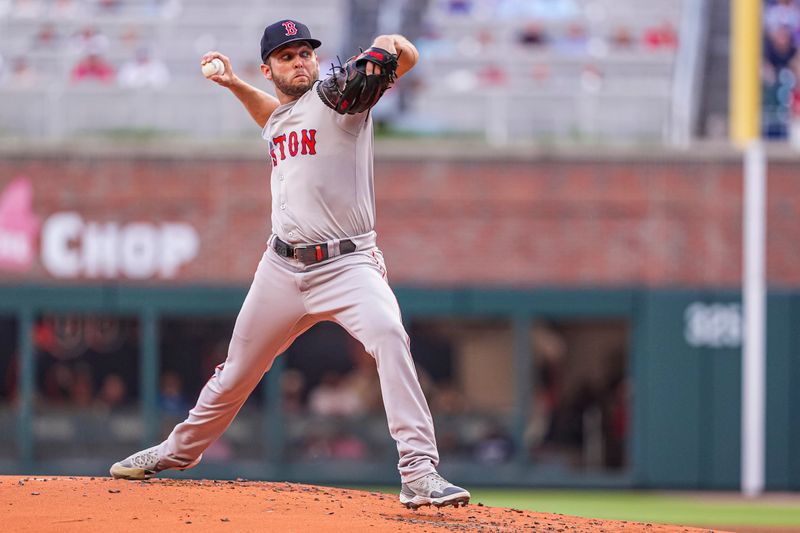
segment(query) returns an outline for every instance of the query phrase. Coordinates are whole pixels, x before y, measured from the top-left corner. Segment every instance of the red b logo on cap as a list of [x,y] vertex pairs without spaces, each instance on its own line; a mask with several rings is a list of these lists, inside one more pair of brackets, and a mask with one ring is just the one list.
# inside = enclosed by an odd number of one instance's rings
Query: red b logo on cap
[[292,21],[287,21],[282,23],[286,30],[286,34],[287,36],[296,35],[297,33],[297,29],[294,22]]

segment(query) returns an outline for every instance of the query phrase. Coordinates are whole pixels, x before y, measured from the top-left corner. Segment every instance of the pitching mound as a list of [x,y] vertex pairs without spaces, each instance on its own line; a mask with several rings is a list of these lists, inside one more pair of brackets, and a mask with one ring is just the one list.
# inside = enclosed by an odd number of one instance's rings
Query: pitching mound
[[163,479],[141,482],[82,477],[32,477],[0,476],[0,508],[3,530],[17,532],[124,532],[128,531],[215,532],[281,531],[288,532],[369,531],[373,533],[408,531],[492,531],[511,532],[526,531],[579,532],[708,532],[698,529],[627,522],[605,521],[484,506],[475,501],[467,507],[435,509],[428,506],[415,511],[404,509],[395,495],[286,483]]

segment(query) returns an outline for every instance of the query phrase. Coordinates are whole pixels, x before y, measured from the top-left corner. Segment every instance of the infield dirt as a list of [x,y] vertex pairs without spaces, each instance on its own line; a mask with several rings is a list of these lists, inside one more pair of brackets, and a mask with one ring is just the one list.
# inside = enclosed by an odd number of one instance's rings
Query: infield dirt
[[375,533],[406,531],[510,532],[525,531],[561,532],[708,532],[708,529],[614,521],[606,521],[485,506],[476,501],[466,507],[437,509],[426,507],[413,512],[400,505],[397,496],[378,493],[298,484],[244,481],[181,480],[161,479],[138,482],[89,477],[34,477],[0,476],[0,511],[2,515],[2,530],[9,532],[126,532],[130,531],[206,532],[350,532],[369,531]]

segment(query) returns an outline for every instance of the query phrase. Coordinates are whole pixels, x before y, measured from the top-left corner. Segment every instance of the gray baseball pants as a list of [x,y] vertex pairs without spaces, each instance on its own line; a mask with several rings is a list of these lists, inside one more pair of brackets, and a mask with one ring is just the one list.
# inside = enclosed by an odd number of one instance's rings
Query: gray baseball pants
[[399,455],[398,467],[402,482],[409,482],[434,471],[438,461],[432,418],[419,383],[396,299],[386,280],[386,271],[381,252],[374,244],[374,236],[370,244],[358,243],[358,251],[306,268],[300,263],[278,256],[270,245],[261,259],[252,284],[235,323],[227,358],[203,388],[196,404],[185,421],[177,425],[159,449],[163,464],[177,467],[189,465],[226,430],[252,391],[271,366],[276,356],[288,348],[295,338],[319,321],[328,320],[339,324],[365,347],[376,360],[382,395],[390,433],[396,442]]

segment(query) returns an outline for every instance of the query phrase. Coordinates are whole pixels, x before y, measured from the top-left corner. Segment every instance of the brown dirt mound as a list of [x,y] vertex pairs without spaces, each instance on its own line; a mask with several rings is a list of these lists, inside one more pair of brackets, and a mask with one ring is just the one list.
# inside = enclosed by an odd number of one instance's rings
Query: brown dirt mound
[[289,532],[369,531],[376,533],[393,533],[405,531],[511,532],[524,531],[573,532],[708,532],[701,529],[617,521],[607,521],[484,506],[475,501],[467,507],[438,509],[428,507],[413,511],[401,507],[397,496],[370,492],[296,484],[240,481],[180,480],[163,479],[138,482],[89,477],[34,477],[0,476],[0,509],[3,532],[80,532],[85,533],[115,531],[222,532],[272,531]]

